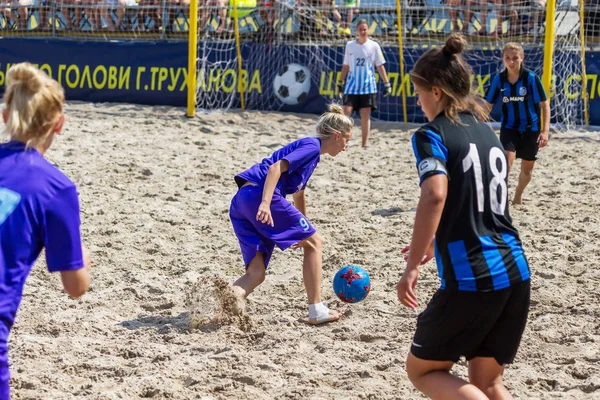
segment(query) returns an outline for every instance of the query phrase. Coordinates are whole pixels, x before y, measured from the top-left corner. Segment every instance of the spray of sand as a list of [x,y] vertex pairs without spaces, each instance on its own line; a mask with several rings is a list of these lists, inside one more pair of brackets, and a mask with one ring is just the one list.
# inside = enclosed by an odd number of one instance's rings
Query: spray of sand
[[244,300],[236,296],[229,283],[222,278],[218,277],[209,277],[205,276],[199,278],[193,286],[187,297],[187,301],[190,314],[190,329],[198,329],[223,325],[235,324],[241,330],[246,332],[252,330],[252,325],[250,317],[244,312],[245,306]]

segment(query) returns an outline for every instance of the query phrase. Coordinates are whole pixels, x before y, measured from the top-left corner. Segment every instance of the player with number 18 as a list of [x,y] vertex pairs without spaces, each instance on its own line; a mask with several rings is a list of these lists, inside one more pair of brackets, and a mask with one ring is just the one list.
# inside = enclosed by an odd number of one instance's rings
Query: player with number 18
[[[431,398],[466,398],[470,399],[511,398],[502,381],[504,367],[515,359],[527,319],[530,300],[530,272],[517,231],[512,224],[507,201],[507,158],[499,139],[485,121],[487,117],[486,108],[471,95],[471,70],[460,54],[466,46],[466,40],[459,34],[451,34],[443,47],[430,50],[419,59],[410,74],[418,97],[418,103],[430,122],[414,133],[412,141],[420,181],[421,193],[416,213],[411,244],[402,251],[408,252],[406,269],[397,286],[398,300],[414,310],[418,305],[415,289],[421,265],[435,257],[441,285],[417,320],[417,327],[406,365],[408,376],[416,388]],[[448,372],[462,355],[467,359],[469,367],[469,383]]]

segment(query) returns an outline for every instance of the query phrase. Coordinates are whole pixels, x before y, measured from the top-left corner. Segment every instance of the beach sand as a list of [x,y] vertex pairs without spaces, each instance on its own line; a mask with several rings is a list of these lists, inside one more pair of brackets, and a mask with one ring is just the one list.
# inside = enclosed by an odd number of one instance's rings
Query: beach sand
[[[420,189],[408,131],[391,124],[373,123],[370,148],[361,150],[358,128],[348,150],[335,158],[323,156],[306,190],[308,217],[323,237],[323,298],[334,308],[341,306],[330,287],[336,270],[347,264],[360,265],[370,273],[372,289],[365,301],[351,306],[341,321],[316,327],[308,325],[306,298],[302,281],[302,251],[275,251],[265,282],[249,297],[246,319],[191,329],[191,316],[213,312],[201,286],[218,279],[230,283],[244,272],[241,254],[228,217],[229,202],[237,189],[232,177],[286,143],[313,133],[317,116],[278,113],[240,112],[204,114],[190,120],[180,108],[72,103],[67,106],[67,125],[46,156],[79,186],[83,240],[93,254],[93,283],[88,294],[76,301],[63,294],[59,275],[47,273],[43,255],[31,272],[10,341],[13,399],[421,399],[403,371],[418,314],[398,304],[395,286],[405,267],[400,250],[409,242]],[[506,369],[505,384],[517,399],[600,399],[600,145],[598,134],[552,134],[549,147],[542,150],[523,205],[510,208],[532,269],[532,304],[528,325],[515,363]],[[440,284],[432,261],[423,267],[417,288],[421,311]],[[516,184],[518,167],[510,174],[509,199]],[[467,376],[464,361],[453,369],[458,376]]]

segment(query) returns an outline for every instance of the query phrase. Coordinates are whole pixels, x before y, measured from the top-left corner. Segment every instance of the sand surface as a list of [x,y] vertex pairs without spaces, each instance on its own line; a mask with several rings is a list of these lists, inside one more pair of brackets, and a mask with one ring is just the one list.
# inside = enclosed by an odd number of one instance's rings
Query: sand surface
[[[66,129],[46,156],[78,184],[82,211],[82,235],[94,258],[92,290],[80,300],[72,300],[62,293],[59,275],[49,275],[42,257],[31,272],[9,345],[14,399],[209,399],[420,399],[404,373],[405,360],[415,326],[416,314],[396,302],[396,284],[405,265],[400,250],[409,241],[419,189],[408,132],[391,125],[374,125],[370,149],[361,150],[358,129],[346,152],[335,158],[324,155],[307,188],[307,215],[324,239],[324,298],[333,307],[339,307],[330,285],[333,275],[344,264],[359,264],[369,271],[373,287],[366,301],[352,306],[342,321],[318,327],[307,325],[307,308],[301,273],[301,251],[275,252],[266,280],[250,298],[247,323],[190,329],[190,309],[198,306],[198,282],[217,276],[230,283],[243,272],[241,255],[228,218],[229,202],[236,189],[233,176],[279,147],[314,131],[315,116],[272,113],[207,114],[187,120],[182,109],[129,105],[68,104]],[[506,385],[517,399],[600,399],[600,145],[598,134],[553,134],[548,148],[543,150],[523,206],[510,207],[533,271],[533,302],[526,332],[516,362],[506,371]],[[417,290],[422,309],[439,285],[433,262],[424,267]],[[455,374],[466,376],[464,363],[455,367]],[[517,179],[515,170],[510,178],[511,195]]]

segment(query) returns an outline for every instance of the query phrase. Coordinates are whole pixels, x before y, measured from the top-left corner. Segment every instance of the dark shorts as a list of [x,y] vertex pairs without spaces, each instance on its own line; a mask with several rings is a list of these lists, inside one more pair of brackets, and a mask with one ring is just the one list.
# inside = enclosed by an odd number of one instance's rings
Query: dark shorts
[[426,309],[419,315],[411,349],[411,353],[418,358],[426,360],[457,362],[462,355],[468,360],[478,357],[492,357],[501,365],[513,362],[517,352],[527,320],[530,303],[530,280],[523,282],[505,289],[489,292],[475,292],[439,290],[433,296]]
[[500,140],[505,150],[505,151],[516,152],[516,158],[520,158],[524,160],[531,161],[537,160],[537,154],[539,147],[537,142],[540,132],[528,131],[523,132],[516,130],[502,127],[500,133]]
[[230,208],[230,217],[234,231],[238,239],[246,268],[257,252],[265,252],[265,266],[268,266],[275,244],[283,250],[312,236],[316,231],[305,216],[282,196],[274,194],[271,203],[271,211],[274,227],[256,220],[256,215],[262,199],[263,187],[249,185],[240,188],[232,200]]
[[354,111],[358,111],[364,108],[369,108],[373,111],[377,109],[377,92],[372,94],[357,95],[349,94],[345,94],[343,97],[343,106],[352,106]]

